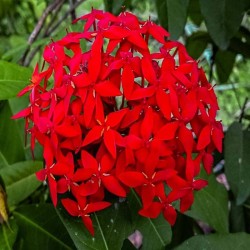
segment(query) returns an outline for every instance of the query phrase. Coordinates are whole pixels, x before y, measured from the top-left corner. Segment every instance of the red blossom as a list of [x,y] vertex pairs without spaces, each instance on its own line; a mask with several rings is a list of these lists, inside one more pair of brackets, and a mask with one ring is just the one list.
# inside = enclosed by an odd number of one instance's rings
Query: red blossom
[[[107,208],[111,203],[105,201],[110,194],[125,198],[132,187],[142,201],[142,207],[138,214],[155,219],[161,212],[168,222],[173,226],[177,215],[173,203],[180,200],[180,211],[185,212],[192,204],[194,200],[193,193],[207,186],[207,181],[199,179],[200,167],[202,162],[207,173],[211,173],[213,162],[212,152],[216,149],[221,152],[223,134],[221,122],[216,120],[216,113],[219,108],[213,88],[207,80],[204,72],[197,62],[188,55],[185,47],[181,43],[168,40],[169,33],[150,20],[143,22],[130,12],[123,12],[117,17],[107,12],[93,9],[91,13],[78,18],[74,22],[85,22],[82,32],[68,32],[61,40],[52,42],[46,46],[43,53],[44,65],[43,70],[36,65],[29,84],[18,95],[30,92],[30,105],[12,118],[25,118],[25,132],[31,134],[31,148],[33,152],[36,141],[42,145],[45,162],[44,169],[37,172],[37,178],[48,183],[53,204],[57,206],[57,199],[61,202],[70,215],[81,217],[84,224],[91,234],[94,235],[94,229],[91,218],[91,213]],[[149,48],[150,37],[160,44],[153,53]],[[85,41],[90,45],[89,49],[83,51],[81,46]],[[52,83],[48,87],[48,80]]]

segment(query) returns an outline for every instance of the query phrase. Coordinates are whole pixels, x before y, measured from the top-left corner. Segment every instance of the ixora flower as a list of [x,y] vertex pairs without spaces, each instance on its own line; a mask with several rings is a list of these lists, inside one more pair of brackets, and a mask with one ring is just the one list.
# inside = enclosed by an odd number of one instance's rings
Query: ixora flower
[[[169,33],[151,21],[139,21],[136,16],[128,12],[123,12],[118,16],[98,10],[92,10],[92,12],[79,18],[74,22],[86,22],[82,32],[68,32],[65,37],[46,46],[43,53],[44,63],[41,69],[37,65],[32,76],[31,83],[20,92],[19,96],[30,92],[30,105],[12,118],[25,118],[26,132],[30,134],[32,151],[37,140],[42,146],[45,163],[44,169],[37,172],[37,179],[48,182],[52,201],[56,207],[58,198],[71,216],[80,216],[92,236],[94,232],[90,214],[106,208],[111,204],[105,200],[107,192],[115,196],[126,197],[132,187],[143,202],[139,215],[155,218],[161,213],[172,226],[176,219],[176,211],[172,204],[178,200],[180,201],[180,211],[185,212],[192,204],[194,200],[193,192],[207,186],[207,181],[199,179],[200,167],[202,163],[207,173],[211,172],[213,161],[212,152],[216,149],[221,152],[223,135],[221,122],[216,121],[216,113],[219,108],[213,88],[207,80],[204,72],[197,62],[188,55],[185,48],[181,43],[169,40]],[[152,40],[156,41],[158,47],[149,46]],[[82,50],[82,42],[86,43],[87,50]]]

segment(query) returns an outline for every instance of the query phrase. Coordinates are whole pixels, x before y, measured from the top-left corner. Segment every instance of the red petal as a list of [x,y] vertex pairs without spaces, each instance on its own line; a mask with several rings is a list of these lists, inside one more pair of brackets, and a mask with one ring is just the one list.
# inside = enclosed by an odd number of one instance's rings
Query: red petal
[[125,97],[128,98],[130,97],[133,91],[134,85],[134,75],[132,70],[130,66],[126,65],[125,65],[123,69],[122,75],[121,79],[124,93]]
[[164,209],[163,214],[164,218],[169,222],[169,224],[173,226],[175,223],[177,217],[177,213],[175,209],[170,205],[168,206]]
[[152,63],[151,59],[147,57],[144,57],[141,59],[142,71],[145,78],[149,83],[154,84],[157,82],[156,74],[154,69]]
[[156,139],[161,140],[171,140],[175,138],[177,129],[179,125],[179,122],[170,122],[165,125],[159,130],[155,136]]
[[81,158],[82,164],[84,168],[89,168],[94,169],[92,170],[96,172],[98,169],[98,164],[96,159],[90,154],[87,151],[83,150],[81,152]]
[[198,179],[200,180],[196,180],[193,182],[193,186],[195,190],[199,190],[203,188],[208,185],[208,182],[206,180]]
[[171,118],[171,109],[170,98],[169,94],[167,94],[161,89],[160,89],[156,92],[156,96],[157,104],[159,107],[162,113],[167,120],[170,120]]
[[93,179],[89,181],[84,184],[80,185],[79,189],[80,191],[80,195],[83,196],[89,196],[94,194],[98,191],[99,187],[98,180],[97,178],[95,179]]
[[201,132],[199,136],[199,137],[197,145],[197,149],[199,150],[203,149],[210,143],[211,139],[211,125],[208,125],[204,127]]
[[179,129],[179,134],[178,132],[179,139],[181,142],[187,154],[191,154],[193,148],[194,142],[193,136],[191,131],[187,128],[185,126],[181,126]]
[[105,82],[99,82],[99,83],[94,86],[96,87],[94,87],[96,91],[99,95],[104,97],[119,96],[122,94],[120,91],[112,82],[108,81],[103,81]]
[[102,210],[110,206],[111,204],[111,203],[103,201],[99,202],[90,203],[88,204],[86,209],[86,213],[90,213]]
[[68,191],[68,181],[64,178],[62,178],[58,180],[57,183],[57,192],[61,194],[62,194]]
[[212,131],[212,139],[214,143],[215,146],[220,153],[222,152],[222,140],[224,136],[223,131],[215,127]]
[[89,77],[90,77],[92,82],[96,82],[101,68],[101,63],[102,51],[101,51],[103,43],[103,39],[102,35],[97,35],[95,40],[91,48],[91,56],[88,63],[88,71]]
[[77,202],[74,201],[68,198],[64,198],[66,199],[61,199],[61,202],[64,207],[68,212],[69,214],[73,216],[77,216],[79,215],[79,211]]
[[115,177],[111,175],[107,176],[103,176],[102,179],[103,184],[108,191],[120,197],[126,197],[126,193],[124,189]]
[[151,185],[145,185],[147,186],[142,186],[141,191],[141,195],[143,206],[146,209],[150,206],[155,196],[155,188]]
[[39,181],[45,181],[47,173],[48,172],[44,169],[42,169],[36,172],[36,176]]
[[151,107],[150,107],[146,110],[144,118],[141,124],[141,135],[144,140],[147,141],[149,140],[152,134],[153,126],[153,112]]
[[107,117],[106,125],[111,127],[112,128],[117,127],[115,126],[119,125],[123,118],[126,114],[128,111],[128,109],[126,108],[115,112],[109,113]]
[[122,172],[119,176],[119,179],[126,185],[129,187],[133,187],[134,188],[142,185],[146,183],[146,180],[143,174],[139,172],[131,171],[127,171],[123,173]]
[[87,229],[90,233],[93,237],[94,235],[94,229],[92,221],[90,217],[88,216],[83,216],[81,217],[83,222]]
[[205,153],[202,159],[204,168],[207,173],[207,174],[211,174],[213,165],[213,161],[214,161],[212,154],[206,153]]
[[103,130],[103,127],[101,126],[96,126],[94,127],[88,132],[83,141],[82,146],[85,146],[91,143],[96,141],[101,138]]
[[48,184],[50,192],[51,199],[54,206],[55,208],[57,204],[57,183],[55,179],[50,175],[48,175]]
[[150,218],[157,218],[159,215],[161,211],[162,207],[161,203],[157,202],[153,202],[147,209],[144,209],[144,208],[139,211],[139,213],[142,217],[143,216]]
[[112,129],[107,130],[109,131],[104,132],[104,143],[107,149],[114,159],[116,158],[116,149],[115,136],[112,130]]
[[187,195],[182,198],[180,202],[180,211],[183,213],[189,209],[193,203],[194,199],[194,197],[193,192],[190,191]]

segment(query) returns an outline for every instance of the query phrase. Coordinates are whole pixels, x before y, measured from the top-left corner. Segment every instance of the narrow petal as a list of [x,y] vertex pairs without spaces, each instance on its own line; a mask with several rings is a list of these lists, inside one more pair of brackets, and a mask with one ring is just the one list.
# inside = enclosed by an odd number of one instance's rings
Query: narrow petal
[[145,217],[152,218],[157,218],[159,215],[161,211],[162,207],[161,203],[157,202],[152,202],[150,206],[146,208],[142,208],[139,212],[140,215]]
[[109,131],[104,132],[104,143],[107,149],[114,159],[116,158],[116,149],[115,136],[112,130],[112,129],[107,130]]
[[122,85],[125,97],[128,98],[130,97],[133,91],[134,85],[134,75],[132,70],[130,66],[126,65],[125,65],[123,69],[121,81],[122,81]]
[[90,217],[86,215],[87,216],[83,216],[81,217],[83,222],[87,229],[93,237],[94,235],[94,230],[93,223]]
[[83,150],[81,152],[81,160],[83,167],[87,169],[88,168],[92,169],[93,171],[97,171],[98,169],[98,164],[96,159],[90,154],[87,151]]
[[68,198],[64,198],[66,199],[61,199],[61,202],[64,207],[68,212],[69,214],[73,216],[77,216],[79,215],[79,211],[78,207],[77,202],[74,201]]
[[175,138],[177,129],[179,125],[179,122],[172,122],[168,123],[161,128],[160,129],[155,136],[156,139],[161,140],[171,140]]
[[112,193],[118,196],[119,197],[126,197],[126,193],[124,189],[119,182],[114,176],[110,175],[106,176],[103,176],[102,179],[103,184],[107,190],[111,193]]
[[142,185],[147,182],[143,174],[139,172],[133,171],[127,171],[123,173],[122,172],[119,176],[119,179],[126,185],[129,187],[133,187],[134,188]]
[[197,148],[199,150],[203,149],[210,143],[211,139],[211,127],[212,126],[208,125],[206,126],[202,129],[198,139]]
[[96,141],[101,138],[102,134],[103,128],[102,126],[96,126],[94,127],[88,132],[83,141],[82,145],[83,147],[90,144],[91,143]]
[[114,84],[110,81],[102,81],[104,82],[99,82],[99,83],[94,86],[96,87],[94,87],[96,91],[100,96],[107,97],[120,96],[122,94],[118,88],[117,88],[115,84]]

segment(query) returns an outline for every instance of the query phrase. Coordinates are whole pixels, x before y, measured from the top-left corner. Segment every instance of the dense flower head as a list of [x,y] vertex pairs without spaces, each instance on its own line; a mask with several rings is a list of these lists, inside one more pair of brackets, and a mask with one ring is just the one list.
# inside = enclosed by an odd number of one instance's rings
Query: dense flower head
[[[135,15],[124,11],[117,17],[110,13],[92,9],[92,13],[82,16],[73,22],[84,22],[83,32],[69,32],[60,41],[53,41],[45,47],[43,54],[44,63],[41,70],[36,66],[33,73],[30,85],[20,92],[19,97],[29,91],[30,105],[13,117],[26,119],[26,132],[30,134],[32,152],[37,141],[43,146],[44,168],[36,173],[37,178],[48,183],[53,204],[57,205],[58,198],[71,216],[80,216],[90,233],[95,234],[90,214],[108,207],[110,203],[105,201],[107,192],[119,197],[126,197],[132,187],[143,202],[139,215],[155,218],[161,213],[172,226],[176,219],[176,211],[173,205],[174,201],[180,201],[180,211],[185,212],[192,205],[194,198],[193,192],[206,186],[207,182],[199,178],[200,167],[202,163],[207,173],[211,173],[213,161],[212,152],[216,149],[221,152],[223,135],[221,122],[216,121],[216,113],[219,108],[213,88],[206,78],[204,71],[187,53],[186,49],[181,43],[169,40],[169,33],[151,21],[139,21]],[[149,46],[152,40],[157,41],[157,47]],[[88,49],[83,49],[83,41]]]

